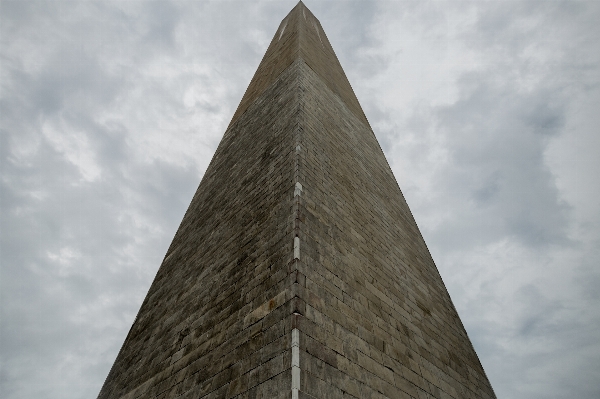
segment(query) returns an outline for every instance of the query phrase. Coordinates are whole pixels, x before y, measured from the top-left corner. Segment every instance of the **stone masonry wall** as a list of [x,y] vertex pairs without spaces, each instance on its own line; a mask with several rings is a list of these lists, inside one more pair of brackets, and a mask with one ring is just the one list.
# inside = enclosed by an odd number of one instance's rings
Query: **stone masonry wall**
[[226,132],[180,226],[98,398],[223,398],[227,397],[266,398],[289,397],[291,382],[291,329],[295,303],[289,290],[296,277],[289,269],[293,251],[293,218],[292,209],[294,158],[293,136],[298,124],[298,92],[292,88],[297,86],[297,68],[291,67],[278,78]]
[[306,301],[304,316],[300,323],[300,346],[301,390],[314,398],[491,398],[495,397],[415,222],[372,131],[325,83],[310,67],[303,67],[301,82],[300,182],[303,188],[299,209],[300,252],[298,269],[305,278],[305,285],[299,288],[299,297]]

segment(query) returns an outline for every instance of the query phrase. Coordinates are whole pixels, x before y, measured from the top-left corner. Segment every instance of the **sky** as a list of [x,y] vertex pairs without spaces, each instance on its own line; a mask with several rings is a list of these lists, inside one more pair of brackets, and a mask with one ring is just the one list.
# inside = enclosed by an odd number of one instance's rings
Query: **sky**
[[[600,1],[304,1],[322,23],[400,185],[498,398],[509,399],[600,398],[600,111]],[[11,399],[75,399],[96,397],[222,135],[282,18],[294,7],[296,1],[0,1],[0,397]]]

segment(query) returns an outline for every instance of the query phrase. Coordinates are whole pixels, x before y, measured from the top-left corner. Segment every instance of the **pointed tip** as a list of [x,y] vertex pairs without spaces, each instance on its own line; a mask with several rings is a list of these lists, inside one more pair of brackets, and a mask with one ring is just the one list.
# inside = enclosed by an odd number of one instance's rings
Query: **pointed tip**
[[300,0],[295,7],[303,7],[307,9],[309,8],[304,4],[302,0]]

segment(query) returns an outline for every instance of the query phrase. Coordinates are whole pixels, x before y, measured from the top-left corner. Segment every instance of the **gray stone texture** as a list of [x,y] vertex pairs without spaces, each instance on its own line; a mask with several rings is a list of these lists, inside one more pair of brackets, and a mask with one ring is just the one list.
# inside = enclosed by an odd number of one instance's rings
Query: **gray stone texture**
[[[218,147],[100,393],[99,398],[428,398],[496,398],[382,151],[318,20],[301,2],[283,20]],[[292,360],[292,329],[299,330],[299,359]],[[292,390],[292,361],[300,365],[299,390]]]

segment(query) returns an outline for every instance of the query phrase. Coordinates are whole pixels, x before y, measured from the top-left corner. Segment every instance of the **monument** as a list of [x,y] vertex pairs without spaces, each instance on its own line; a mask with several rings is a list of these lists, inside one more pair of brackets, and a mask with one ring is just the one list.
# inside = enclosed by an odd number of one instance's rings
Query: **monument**
[[492,389],[391,170],[320,23],[301,2],[282,21],[216,151],[98,397],[104,398],[232,398],[247,399],[270,398],[496,398]]

